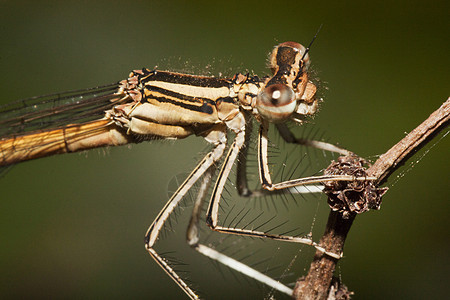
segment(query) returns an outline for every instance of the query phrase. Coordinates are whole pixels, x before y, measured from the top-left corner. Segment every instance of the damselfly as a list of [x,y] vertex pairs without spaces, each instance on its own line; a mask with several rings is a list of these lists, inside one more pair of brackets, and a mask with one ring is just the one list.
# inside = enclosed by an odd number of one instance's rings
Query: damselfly
[[[154,247],[164,224],[181,200],[196,182],[202,178],[187,234],[188,244],[199,252],[236,270],[289,294],[291,290],[278,282],[211,248],[199,243],[197,227],[201,207],[216,170],[218,171],[206,215],[207,224],[212,230],[225,233],[279,240],[311,245],[335,259],[340,259],[340,253],[332,253],[322,248],[308,237],[278,235],[250,229],[221,226],[218,213],[222,192],[233,166],[237,162],[237,188],[240,195],[250,197],[263,194],[278,193],[291,189],[300,192],[300,186],[338,180],[366,180],[371,178],[355,178],[351,176],[316,176],[273,183],[268,165],[268,135],[269,123],[274,123],[281,136],[286,142],[310,146],[346,155],[351,152],[324,142],[296,138],[285,123],[292,121],[300,125],[317,111],[319,100],[316,96],[316,86],[308,79],[309,48],[293,42],[285,42],[275,47],[270,56],[270,66],[273,76],[261,78],[247,74],[237,74],[231,78],[219,78],[190,75],[164,71],[144,69],[132,71],[127,79],[118,83],[86,90],[61,93],[18,101],[2,107],[0,113],[0,166],[6,166],[27,160],[58,154],[75,152],[100,147],[122,145],[156,139],[179,139],[194,135],[202,137],[212,145],[212,149],[200,162],[172,196],[150,226],[145,237],[146,250],[164,270],[193,300],[199,297],[174,270],[167,261],[156,252]],[[246,174],[247,151],[250,141],[250,129],[253,122],[259,123],[257,160],[261,190],[249,190]],[[234,136],[231,144],[226,143],[230,132]]]

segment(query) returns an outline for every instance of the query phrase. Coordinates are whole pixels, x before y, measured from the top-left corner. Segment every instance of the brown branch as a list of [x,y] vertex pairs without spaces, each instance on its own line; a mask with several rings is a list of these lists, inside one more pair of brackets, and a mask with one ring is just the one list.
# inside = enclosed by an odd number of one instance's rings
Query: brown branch
[[[367,171],[367,175],[376,177],[378,185],[383,182],[402,164],[442,130],[448,126],[450,117],[450,97],[440,108],[433,113],[421,124],[379,158]],[[332,258],[317,250],[307,276],[298,280],[292,296],[296,299],[349,299],[350,293],[346,292],[346,288],[341,289],[340,293],[330,293],[330,287],[332,283],[333,276],[338,260]],[[328,251],[335,253],[342,253],[346,237],[356,216],[356,212],[350,214],[331,210],[324,234],[320,241],[320,245]]]
[[373,176],[378,178],[378,183],[385,181],[388,177],[394,171],[443,129],[447,127],[450,119],[450,98],[448,98],[446,102],[443,103],[439,109],[434,112],[421,124],[412,131],[404,138],[385,153],[369,168],[367,172],[369,176]]
[[[326,255],[317,250],[311,264],[310,269],[306,277],[298,280],[294,289],[293,297],[296,299],[327,299],[335,268],[338,260]],[[348,219],[343,219],[341,212],[331,211],[329,215],[326,227],[325,232],[320,241],[321,246],[334,253],[341,253],[345,242],[346,237],[355,218],[356,214],[352,214]]]

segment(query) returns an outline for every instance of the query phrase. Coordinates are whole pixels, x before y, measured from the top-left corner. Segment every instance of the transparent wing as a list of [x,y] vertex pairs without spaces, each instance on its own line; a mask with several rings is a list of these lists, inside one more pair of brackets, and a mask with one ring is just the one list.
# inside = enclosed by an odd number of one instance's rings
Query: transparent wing
[[103,117],[104,111],[110,108],[120,100],[121,96],[115,93],[118,89],[118,83],[111,84],[82,90],[71,91],[41,96],[15,101],[0,107],[0,138],[7,137],[13,135],[20,135],[35,131],[66,126],[70,124],[77,124],[94,120]]

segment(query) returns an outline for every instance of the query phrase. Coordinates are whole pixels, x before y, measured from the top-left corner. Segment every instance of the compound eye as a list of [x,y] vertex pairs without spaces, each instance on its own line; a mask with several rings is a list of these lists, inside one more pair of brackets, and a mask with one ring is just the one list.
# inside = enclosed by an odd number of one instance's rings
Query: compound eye
[[296,97],[294,91],[289,87],[283,84],[273,84],[268,86],[257,96],[256,103],[256,107],[260,115],[264,118],[268,120],[273,122],[277,122],[285,120],[290,117],[295,110],[297,105],[296,101]]

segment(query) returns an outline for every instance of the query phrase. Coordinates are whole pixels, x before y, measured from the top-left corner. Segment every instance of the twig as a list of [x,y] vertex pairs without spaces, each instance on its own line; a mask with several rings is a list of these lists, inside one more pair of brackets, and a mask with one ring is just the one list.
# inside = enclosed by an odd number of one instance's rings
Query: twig
[[[366,172],[368,176],[372,176],[377,178],[376,183],[379,184],[386,181],[390,175],[410,157],[441,131],[448,126],[450,118],[450,97],[439,109],[434,112],[421,124],[379,158]],[[330,288],[336,265],[338,261],[326,255],[319,251],[317,251],[311,264],[310,269],[306,277],[298,280],[292,296],[296,299],[349,299],[349,293],[345,294],[346,289],[340,294],[336,294],[330,293]],[[328,251],[335,253],[342,253],[346,237],[356,216],[356,213],[346,214],[331,210],[324,234],[320,241],[320,245]]]
[[442,104],[440,108],[431,114],[427,120],[426,120],[412,131],[404,138],[384,154],[369,168],[367,172],[369,176],[373,176],[378,178],[378,183],[384,182],[388,177],[394,171],[443,129],[447,127],[450,119],[450,98]]

